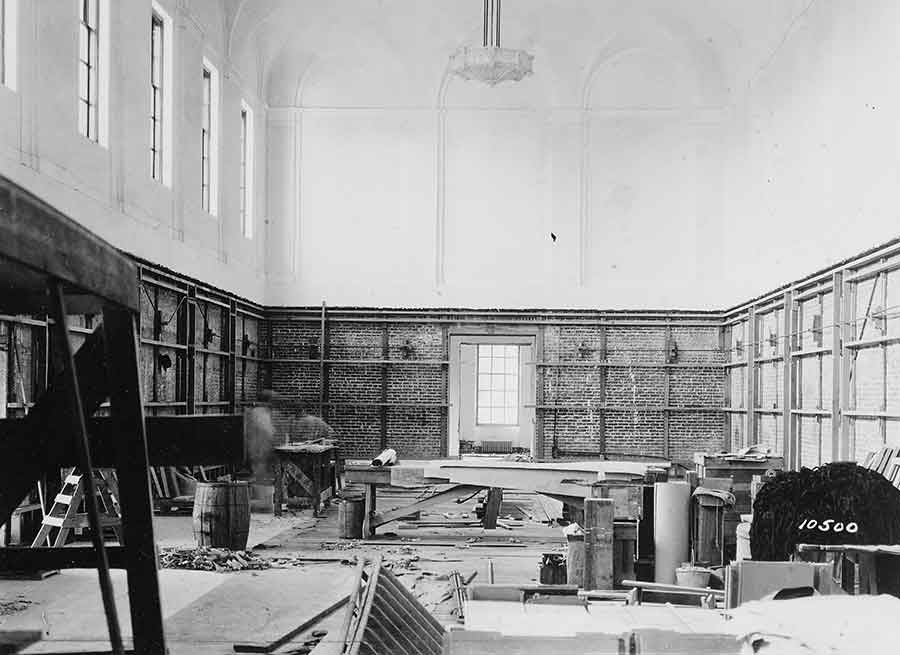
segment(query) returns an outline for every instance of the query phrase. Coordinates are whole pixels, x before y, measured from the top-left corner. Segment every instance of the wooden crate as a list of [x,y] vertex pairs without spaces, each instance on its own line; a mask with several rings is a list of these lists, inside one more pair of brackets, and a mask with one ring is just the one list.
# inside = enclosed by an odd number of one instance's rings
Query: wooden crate
[[751,498],[750,491],[753,475],[764,475],[766,471],[771,469],[779,471],[783,470],[784,462],[783,457],[777,456],[771,456],[764,460],[737,459],[699,454],[694,458],[701,484],[704,477],[727,478],[732,479],[732,489],[736,501],[734,512],[738,514],[751,513]]

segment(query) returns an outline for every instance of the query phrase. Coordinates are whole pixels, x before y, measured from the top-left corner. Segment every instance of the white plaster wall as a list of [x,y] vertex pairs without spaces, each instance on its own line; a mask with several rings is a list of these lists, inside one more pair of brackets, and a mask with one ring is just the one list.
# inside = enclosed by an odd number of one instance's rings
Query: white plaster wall
[[[270,150],[269,169],[282,171],[270,186],[270,199],[284,204],[284,213],[270,206],[272,258],[284,273],[268,289],[271,304],[379,305],[509,307],[668,307],[707,308],[722,303],[724,284],[710,284],[709,266],[722,266],[724,135],[733,117],[717,56],[698,56],[691,35],[658,14],[659,2],[643,12],[615,2],[617,21],[604,22],[596,6],[565,2],[559,15],[546,3],[529,1],[505,10],[504,43],[529,47],[535,54],[535,75],[521,82],[490,88],[444,75],[449,53],[480,35],[478,5],[470,16],[458,8],[427,44],[414,29],[406,42],[392,12],[348,26],[346,15],[296,35],[284,56],[274,56],[266,97],[286,109],[270,112],[270,137],[278,133],[279,151]],[[334,34],[342,23],[366,49],[332,48],[320,33]],[[289,137],[282,115],[294,111]]]
[[[900,98],[892,81],[900,62],[895,30],[900,9],[887,0],[857,5],[851,2],[765,1],[598,3],[524,1],[504,8],[504,43],[535,52],[535,76],[518,85],[490,89],[453,79],[440,86],[447,54],[480,34],[477,2],[471,16],[430,5],[417,18],[432,42],[399,13],[400,0],[343,2],[333,5],[334,16],[310,16],[291,53],[301,64],[279,68],[280,82],[269,87],[269,98],[298,107],[303,117],[296,127],[302,162],[289,176],[298,197],[288,276],[268,294],[274,304],[396,305],[709,308],[728,306],[896,236],[897,123]],[[366,56],[356,57],[352,48],[327,46],[342,33],[357,36]]]
[[748,80],[741,93],[740,112],[732,143],[729,186],[729,269],[747,273],[733,279],[734,302],[782,284],[788,276],[796,278],[900,235],[898,122],[900,95],[896,82],[900,68],[900,44],[896,29],[900,21],[900,5],[890,0],[874,0],[864,3],[836,0],[831,2],[805,3],[795,11],[795,19],[779,47],[773,47],[761,64],[746,72]]
[[[260,100],[252,63],[243,67],[252,75],[246,83],[225,55],[225,22],[219,0],[183,2],[161,0],[160,5],[173,18],[174,90],[174,156],[173,185],[169,188],[151,179],[149,168],[149,34],[151,3],[146,0],[110,0],[108,143],[105,147],[84,139],[76,130],[78,6],[74,0],[34,1],[18,0],[18,84],[15,92],[0,86],[0,173],[23,185],[123,250],[261,302],[264,296],[264,220],[265,106]],[[204,55],[222,72],[219,217],[210,217],[199,205],[200,70]],[[239,129],[240,102],[243,97],[255,109],[257,156],[256,185],[257,239],[243,239],[238,209]]]
[[[0,89],[0,173],[15,179],[125,250],[251,298],[275,304],[534,307],[689,308],[724,307],[896,235],[895,190],[900,169],[896,122],[900,101],[893,82],[900,59],[894,32],[900,10],[890,0],[815,2],[804,0],[717,1],[525,0],[504,4],[503,44],[535,53],[535,75],[519,84],[488,88],[444,76],[448,57],[459,45],[481,39],[481,3],[414,2],[410,0],[334,0],[326,4],[292,0],[161,0],[175,21],[175,182],[171,189],[150,180],[148,168],[147,83],[150,3],[146,0],[112,0],[114,33],[109,148],[100,147],[78,136],[75,120],[77,22],[74,1],[34,2],[20,0],[17,90]],[[205,55],[222,72],[219,217],[213,219],[199,208],[200,61]],[[254,108],[256,132],[256,239],[244,240],[238,220],[238,120],[241,97]]]

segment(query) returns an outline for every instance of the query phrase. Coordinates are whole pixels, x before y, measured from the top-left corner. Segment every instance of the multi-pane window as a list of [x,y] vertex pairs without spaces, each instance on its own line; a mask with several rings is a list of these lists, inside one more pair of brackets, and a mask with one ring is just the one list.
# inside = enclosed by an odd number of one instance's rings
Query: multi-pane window
[[244,103],[241,108],[240,121],[240,210],[242,233],[247,238],[252,238],[253,234],[252,204],[253,160],[253,129],[252,110]]
[[163,19],[158,15],[154,13],[151,19],[151,33],[150,56],[151,62],[150,79],[151,93],[150,116],[150,124],[151,132],[150,136],[151,174],[153,178],[159,181],[163,181],[163,73],[164,45],[163,41],[165,36]]
[[99,141],[99,122],[98,118],[99,94],[99,0],[79,0],[80,23],[79,28],[79,52],[78,73],[79,81],[78,124],[80,133],[92,141]]
[[6,64],[7,56],[6,52],[7,44],[6,29],[7,31],[6,14],[6,0],[0,0],[0,84],[6,85]]
[[16,60],[17,38],[17,10],[18,0],[0,0],[0,84],[14,90],[16,86]]
[[211,189],[211,159],[210,155],[212,120],[212,73],[205,67],[202,72],[202,90],[203,98],[201,136],[201,204],[204,210],[210,211]]
[[518,418],[519,398],[519,349],[518,345],[500,344],[478,344],[477,392],[477,423],[481,425],[516,425],[520,422]]

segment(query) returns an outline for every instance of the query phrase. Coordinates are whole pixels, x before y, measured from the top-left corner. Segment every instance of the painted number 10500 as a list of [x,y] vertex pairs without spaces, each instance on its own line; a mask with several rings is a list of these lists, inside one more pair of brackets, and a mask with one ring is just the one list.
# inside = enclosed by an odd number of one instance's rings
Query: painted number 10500
[[801,530],[805,530],[817,529],[822,532],[827,532],[832,531],[836,533],[845,532],[853,534],[858,532],[858,527],[857,523],[853,522],[844,523],[833,519],[828,519],[821,521],[814,519],[804,519],[797,528]]

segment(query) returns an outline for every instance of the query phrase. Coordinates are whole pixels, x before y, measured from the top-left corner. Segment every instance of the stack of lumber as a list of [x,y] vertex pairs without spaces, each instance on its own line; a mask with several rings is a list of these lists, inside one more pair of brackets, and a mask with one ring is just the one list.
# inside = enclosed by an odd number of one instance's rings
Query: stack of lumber
[[368,568],[364,562],[360,562],[354,587],[351,592],[343,629],[343,644],[347,655],[357,655],[364,653],[374,655],[441,655],[445,630],[432,614],[425,609],[405,586],[382,565],[382,559],[379,555]]
[[900,490],[900,448],[894,448],[886,447],[876,451],[869,453],[862,465],[863,467],[877,472],[882,475],[896,487]]

